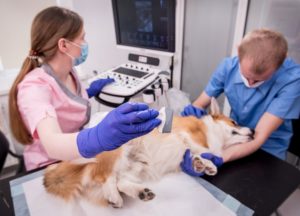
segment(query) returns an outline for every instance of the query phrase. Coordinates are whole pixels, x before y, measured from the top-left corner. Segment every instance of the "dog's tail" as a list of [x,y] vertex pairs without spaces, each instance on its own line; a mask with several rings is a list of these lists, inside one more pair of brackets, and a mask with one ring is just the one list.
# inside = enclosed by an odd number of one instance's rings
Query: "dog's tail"
[[61,197],[66,200],[69,200],[73,198],[82,193],[82,179],[84,172],[85,164],[73,164],[69,162],[62,162],[62,163],[50,165],[45,171],[43,182],[45,188],[47,192],[55,195]]

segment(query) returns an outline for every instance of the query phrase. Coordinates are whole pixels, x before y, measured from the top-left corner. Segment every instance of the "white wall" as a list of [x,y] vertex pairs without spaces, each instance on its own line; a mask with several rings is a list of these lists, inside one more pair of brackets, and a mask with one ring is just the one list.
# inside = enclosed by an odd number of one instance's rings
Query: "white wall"
[[288,55],[294,59],[298,63],[300,63],[300,4],[300,0],[263,0],[265,1],[257,0],[252,0],[250,5],[248,17],[247,21],[246,32],[248,32],[256,28],[270,28],[280,32],[284,35],[287,40],[289,48]]
[[30,40],[30,33],[31,23],[34,17],[38,12],[44,8],[56,4],[56,0],[0,0],[0,26],[1,30],[0,43],[0,54],[4,68],[15,68],[21,66],[25,58],[29,54]]
[[86,1],[78,0],[73,0],[73,4],[74,10],[78,12],[82,16],[84,20],[84,24],[86,32],[86,38],[89,44],[89,55],[86,63],[82,66],[83,70],[91,71],[95,69],[100,71],[108,69],[119,64],[124,63],[127,59],[127,51],[116,48],[114,28],[111,0],[90,0]]
[[182,78],[182,89],[190,94],[192,102],[194,101],[201,93],[207,84],[213,72],[224,57],[231,55],[233,37],[234,33],[238,2],[240,0],[229,0],[225,1],[221,0],[187,0],[186,3],[184,40]]

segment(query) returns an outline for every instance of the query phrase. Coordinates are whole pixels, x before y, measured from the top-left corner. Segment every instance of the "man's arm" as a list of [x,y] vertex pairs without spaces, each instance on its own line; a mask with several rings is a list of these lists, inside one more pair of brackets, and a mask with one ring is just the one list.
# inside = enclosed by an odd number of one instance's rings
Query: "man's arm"
[[194,102],[193,104],[194,106],[202,109],[206,109],[209,105],[211,101],[211,97],[207,95],[205,91],[203,91],[200,95]]
[[272,133],[274,131],[283,123],[283,119],[280,118],[272,114],[268,113],[264,113],[264,114],[260,119],[255,129],[255,137],[252,141],[231,146],[225,149],[223,153],[223,158],[224,162],[226,162],[238,159],[246,156],[249,155],[257,150],[262,146]]

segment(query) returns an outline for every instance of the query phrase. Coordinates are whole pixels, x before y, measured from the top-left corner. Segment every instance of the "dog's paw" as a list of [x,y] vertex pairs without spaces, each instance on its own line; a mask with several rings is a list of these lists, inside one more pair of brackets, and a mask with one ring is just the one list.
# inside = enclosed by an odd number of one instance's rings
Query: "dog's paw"
[[114,208],[121,208],[123,205],[123,200],[122,199],[120,200],[113,201],[109,200],[107,201],[109,205],[110,205]]
[[205,159],[203,159],[205,165],[205,169],[204,172],[208,175],[212,176],[217,174],[217,168],[212,161]]
[[116,193],[115,195],[111,195],[108,199],[107,201],[109,205],[110,205],[115,208],[119,208],[123,207],[123,201],[122,197],[118,194],[118,196]]
[[141,200],[145,201],[152,200],[155,196],[155,195],[150,189],[146,188],[143,189],[143,190],[139,192],[138,196]]
[[194,171],[200,173],[204,171],[205,170],[205,166],[204,159],[202,158],[198,155],[194,155],[192,159],[192,162]]
[[217,168],[211,161],[201,157],[202,156],[196,155],[194,155],[192,161],[193,159],[193,167],[194,171],[199,173],[203,172],[208,175],[215,175],[217,172]]

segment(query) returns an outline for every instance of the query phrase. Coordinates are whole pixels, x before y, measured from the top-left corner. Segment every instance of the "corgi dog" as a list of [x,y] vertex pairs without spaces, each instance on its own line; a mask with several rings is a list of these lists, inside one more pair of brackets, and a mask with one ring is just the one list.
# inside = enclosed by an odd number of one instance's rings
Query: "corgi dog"
[[214,175],[218,172],[216,167],[211,161],[201,157],[201,153],[210,152],[218,156],[222,156],[223,150],[232,145],[249,141],[253,139],[253,130],[245,127],[240,127],[231,119],[221,114],[215,99],[212,99],[211,106],[211,113],[199,119],[193,116],[184,117],[176,116],[173,117],[172,129],[171,133],[161,133],[156,129],[148,134],[130,141],[119,148],[115,150],[100,153],[94,158],[85,163],[63,162],[51,165],[45,170],[43,182],[46,191],[67,200],[73,200],[80,197],[84,197],[94,203],[101,205],[109,205],[119,208],[123,206],[123,200],[122,196],[128,196],[145,201],[152,200],[156,195],[143,183],[146,181],[157,181],[167,174],[180,171],[180,164],[187,149],[191,150],[193,165],[193,169],[197,172],[204,172],[208,175]]

